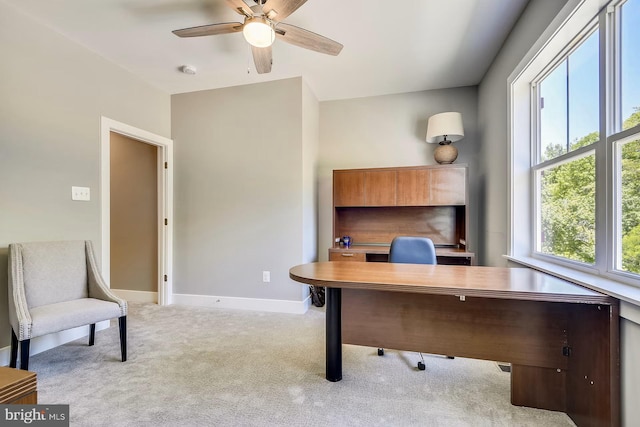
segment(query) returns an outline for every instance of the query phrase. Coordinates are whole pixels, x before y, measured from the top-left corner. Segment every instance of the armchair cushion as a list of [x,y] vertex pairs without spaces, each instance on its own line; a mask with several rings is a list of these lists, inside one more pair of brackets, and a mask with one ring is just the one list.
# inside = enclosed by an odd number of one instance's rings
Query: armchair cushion
[[88,297],[86,256],[84,241],[60,241],[54,242],[22,243],[21,246],[25,293],[27,303],[30,308]]
[[40,306],[30,310],[32,321],[32,328],[31,332],[32,336],[41,336],[47,334],[61,331],[84,325],[100,322],[121,316],[121,310],[117,303],[100,300],[92,298],[83,298],[74,300]]

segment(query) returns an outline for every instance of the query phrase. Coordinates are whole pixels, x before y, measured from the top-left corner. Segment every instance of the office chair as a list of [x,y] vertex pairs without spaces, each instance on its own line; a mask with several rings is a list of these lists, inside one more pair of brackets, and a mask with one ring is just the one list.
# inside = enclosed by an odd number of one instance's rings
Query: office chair
[[[427,264],[437,264],[436,254],[434,245],[431,239],[424,237],[419,237],[399,236],[394,238],[391,244],[388,261],[392,263]],[[425,365],[422,353],[419,353],[421,360],[417,365],[419,370],[425,370]],[[384,349],[378,347],[378,356],[384,355]]]

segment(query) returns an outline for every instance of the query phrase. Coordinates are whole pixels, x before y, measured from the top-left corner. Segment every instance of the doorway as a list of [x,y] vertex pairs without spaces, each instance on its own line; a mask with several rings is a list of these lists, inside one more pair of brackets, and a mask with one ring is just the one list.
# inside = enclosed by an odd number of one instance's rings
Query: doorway
[[[172,190],[173,140],[103,117],[101,123],[101,179],[102,271],[107,283],[111,284],[112,260],[112,238],[114,239],[113,249],[118,251],[113,260],[114,274],[114,279],[121,281],[152,280],[156,284],[135,286],[132,290],[113,289],[129,300],[147,301],[151,294],[154,300],[156,288],[158,305],[171,305],[172,287],[172,205],[173,197]],[[146,216],[147,222],[152,221],[152,227],[145,226],[147,233],[134,236],[130,231],[131,245],[121,241],[123,227],[119,222],[124,216],[112,211],[112,202],[117,209],[123,202],[117,198],[112,199],[112,148],[125,148],[127,153],[145,153],[137,160],[141,161],[140,169],[147,169],[147,178],[130,175],[130,179],[143,179],[147,181],[147,188],[138,191],[138,198],[146,192],[146,203],[153,201],[156,205],[157,216],[147,208],[131,210],[131,217],[137,216],[139,225],[141,220],[140,216]],[[134,256],[150,257],[154,255],[151,251],[156,251],[156,262],[146,262],[141,258],[140,271],[132,271],[131,265],[127,265],[126,255],[120,252],[128,250]],[[149,168],[156,170],[156,180],[148,180]],[[114,177],[119,176],[113,183],[117,186],[119,180],[123,179],[119,170],[113,170]],[[157,190],[153,197],[147,197],[152,184]],[[124,228],[135,229],[135,224],[124,224]],[[155,228],[157,238],[149,237],[148,233],[153,233]],[[114,225],[114,233],[112,237],[112,220],[116,221]],[[147,158],[150,154],[155,156],[155,160]],[[150,267],[157,271],[149,272]],[[129,271],[122,272],[123,268]]]

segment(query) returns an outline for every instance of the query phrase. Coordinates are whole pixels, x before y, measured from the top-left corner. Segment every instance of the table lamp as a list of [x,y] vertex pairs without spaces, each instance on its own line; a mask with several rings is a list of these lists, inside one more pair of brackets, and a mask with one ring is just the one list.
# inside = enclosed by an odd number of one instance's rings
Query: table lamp
[[427,143],[438,143],[439,145],[434,151],[434,158],[438,164],[451,164],[457,159],[458,151],[451,143],[459,140],[464,137],[464,131],[462,121],[461,113],[457,112],[445,112],[431,116],[428,120],[426,139]]

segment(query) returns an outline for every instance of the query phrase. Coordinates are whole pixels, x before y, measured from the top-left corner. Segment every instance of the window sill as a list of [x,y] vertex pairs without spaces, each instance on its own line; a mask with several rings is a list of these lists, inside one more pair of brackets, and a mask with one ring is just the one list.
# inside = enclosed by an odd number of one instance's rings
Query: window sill
[[620,312],[620,316],[636,323],[640,325],[640,288],[609,279],[561,266],[534,258],[530,257],[516,257],[504,255],[507,260],[563,279],[582,286],[611,296],[621,300]]

